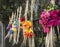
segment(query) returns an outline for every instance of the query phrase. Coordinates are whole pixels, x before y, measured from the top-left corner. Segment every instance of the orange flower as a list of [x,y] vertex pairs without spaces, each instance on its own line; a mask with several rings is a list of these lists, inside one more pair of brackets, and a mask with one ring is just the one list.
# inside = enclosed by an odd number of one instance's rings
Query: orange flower
[[27,37],[32,37],[33,36],[33,32],[31,28],[29,29],[25,29],[24,31],[24,35]]
[[33,35],[33,30],[31,28],[29,31],[29,37],[31,38],[34,34]]
[[32,22],[30,21],[23,21],[19,24],[22,25],[20,27],[22,30],[23,26],[26,28],[31,28],[32,26]]
[[32,26],[32,22],[30,21],[25,21],[25,23],[23,25],[27,28],[33,27]]
[[29,35],[29,30],[27,29],[24,30],[24,34],[27,38]]

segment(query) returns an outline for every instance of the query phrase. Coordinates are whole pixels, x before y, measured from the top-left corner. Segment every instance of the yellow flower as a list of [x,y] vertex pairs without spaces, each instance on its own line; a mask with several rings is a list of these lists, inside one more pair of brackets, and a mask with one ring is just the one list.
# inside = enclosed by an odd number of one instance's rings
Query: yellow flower
[[33,31],[30,27],[29,33],[33,32]]
[[12,30],[15,32],[17,32],[17,29],[13,27]]

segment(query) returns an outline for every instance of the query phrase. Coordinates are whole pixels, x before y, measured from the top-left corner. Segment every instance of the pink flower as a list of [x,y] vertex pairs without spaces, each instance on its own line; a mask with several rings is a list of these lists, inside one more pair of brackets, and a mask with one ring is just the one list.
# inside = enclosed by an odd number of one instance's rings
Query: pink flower
[[40,21],[39,19],[39,23],[42,24],[43,24],[41,19]]
[[59,10],[53,10],[51,11],[50,12],[51,18],[58,18]]
[[60,21],[59,19],[59,23],[60,25]]
[[44,27],[44,33],[49,33],[50,32],[50,28],[48,27]]
[[50,13],[47,13],[46,10],[44,10],[41,15],[41,19],[46,19],[50,17]]
[[49,33],[51,25],[52,26],[56,26],[60,24],[60,11],[58,10],[53,10],[47,13],[46,10],[44,10],[41,15],[41,20],[39,20],[39,22],[42,26],[44,30],[45,33]]

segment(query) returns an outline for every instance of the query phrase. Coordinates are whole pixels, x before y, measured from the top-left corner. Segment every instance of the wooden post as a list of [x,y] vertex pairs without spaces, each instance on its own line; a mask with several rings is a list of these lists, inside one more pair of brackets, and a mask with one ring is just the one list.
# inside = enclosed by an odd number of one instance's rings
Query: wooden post
[[50,39],[51,37],[50,42],[50,47],[53,47],[53,27],[51,27],[50,30],[50,37],[51,35]]
[[26,0],[26,5],[25,12],[24,17],[25,15],[25,20],[27,20],[27,16],[28,10],[28,2],[30,1]]
[[0,47],[4,47],[4,33],[3,24],[0,20]]
[[14,13],[12,11],[12,15],[10,19],[9,20],[9,24],[12,24],[13,19],[14,15]]
[[[31,21],[33,25],[33,11],[35,3],[35,0],[32,0],[31,3]],[[35,46],[34,42],[35,44],[34,39],[34,35],[31,39],[32,39],[31,43],[32,41],[32,46],[30,47],[35,47]],[[33,31],[33,26],[32,29]]]
[[[30,1],[26,0],[26,6],[24,15],[25,19],[25,21],[27,21],[27,17],[28,9],[28,2]],[[21,47],[24,45],[22,44],[26,45],[26,42],[27,38],[24,34],[25,27],[23,25],[23,41],[21,45]]]
[[[13,20],[14,15],[12,11],[12,14],[11,19],[9,16],[9,22],[8,27],[10,23],[11,25]],[[11,37],[9,36],[10,34],[9,30],[8,32],[4,39],[6,39],[7,37]],[[10,41],[10,40],[9,39],[9,41]]]
[[[54,27],[51,26],[50,31],[51,32],[47,33],[46,40],[46,47],[53,47],[54,39],[53,41],[54,37],[54,34],[53,36],[54,32]],[[50,1],[53,6],[55,6],[55,0],[52,0]]]
[[19,13],[19,6],[17,9],[17,17],[15,18],[19,18],[18,15],[19,17],[18,11]]
[[22,8],[20,5],[19,10],[20,8],[19,15],[19,19],[18,17],[19,23],[19,25],[17,37],[17,44],[19,39],[20,27],[20,20]]
[[59,33],[59,24],[57,27],[58,35]]
[[[54,47],[53,46],[54,40],[53,42],[54,37],[53,39],[54,35],[53,37],[54,31],[54,27],[51,27],[50,34],[51,39],[49,40],[51,40],[50,45],[50,47]],[[51,3],[54,7],[55,5],[55,0],[51,0]]]
[[[13,36],[13,45],[16,44],[16,40],[17,34],[15,31],[13,35],[11,34],[11,38]],[[13,19],[13,23],[15,23],[16,18],[14,17],[16,17],[16,13],[13,13],[13,17],[14,15]],[[13,25],[12,28],[14,28]],[[14,24],[14,26],[15,26],[15,25]]]
[[[29,0],[26,0],[26,5],[25,12],[24,17],[25,15],[25,21],[27,21],[27,17],[28,11],[28,6]],[[24,34],[25,27],[23,25],[23,30],[24,42],[23,40],[24,44],[25,46],[26,44],[26,42],[27,38]]]
[[49,38],[49,34],[47,32],[46,41],[45,39],[45,44],[46,46],[44,47],[49,47],[49,42],[50,42]]

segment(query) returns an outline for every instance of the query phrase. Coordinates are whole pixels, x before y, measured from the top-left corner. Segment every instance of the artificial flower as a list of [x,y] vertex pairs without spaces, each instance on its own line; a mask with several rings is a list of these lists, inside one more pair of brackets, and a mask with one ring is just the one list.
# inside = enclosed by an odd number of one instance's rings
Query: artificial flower
[[30,29],[25,29],[24,31],[24,35],[27,37],[32,37],[33,35],[33,31],[30,27]]
[[25,26],[27,28],[31,28],[32,26],[32,22],[30,21],[24,21],[26,22],[22,25]]
[[13,32],[17,32],[17,29],[14,27],[12,28]]
[[9,24],[7,28],[8,29],[12,28],[12,24]]
[[11,34],[15,33],[13,31],[11,27],[9,31],[10,31],[10,35]]
[[24,17],[20,18],[21,23],[23,21],[25,21],[25,17]]
[[60,24],[60,11],[57,9],[53,10],[50,10],[47,14],[46,10],[43,11],[41,15],[41,20],[40,18],[39,22],[42,26],[44,30],[45,33],[48,33],[50,30],[51,25],[52,26],[56,26]]

